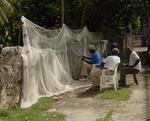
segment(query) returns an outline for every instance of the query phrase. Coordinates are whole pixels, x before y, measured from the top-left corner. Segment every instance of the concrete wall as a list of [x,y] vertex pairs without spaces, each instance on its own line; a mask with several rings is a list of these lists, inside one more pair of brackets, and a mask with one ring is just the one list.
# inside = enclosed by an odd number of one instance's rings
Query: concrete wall
[[19,103],[21,93],[22,79],[23,76],[22,75],[23,72],[22,59],[20,55],[7,56],[9,55],[3,56],[1,53],[0,55],[0,108],[5,108],[14,106],[18,103]]

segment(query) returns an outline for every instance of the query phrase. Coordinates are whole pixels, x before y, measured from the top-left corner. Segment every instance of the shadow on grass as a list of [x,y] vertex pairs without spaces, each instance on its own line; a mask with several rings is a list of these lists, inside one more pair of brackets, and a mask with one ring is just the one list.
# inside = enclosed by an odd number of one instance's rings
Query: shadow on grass
[[100,93],[100,89],[99,88],[92,90],[94,89],[90,88],[82,92],[77,93],[77,97],[80,98],[93,97],[99,94]]
[[128,100],[131,93],[131,89],[126,87],[127,88],[120,88],[116,90],[118,91],[113,90],[115,89],[111,87],[111,88],[109,87],[102,90],[104,91],[100,92],[100,90],[101,89],[97,88],[93,90],[94,89],[90,88],[84,91],[80,92],[76,94],[78,98],[84,98],[98,96],[103,99],[106,100],[104,99],[109,100],[113,99],[122,100]]

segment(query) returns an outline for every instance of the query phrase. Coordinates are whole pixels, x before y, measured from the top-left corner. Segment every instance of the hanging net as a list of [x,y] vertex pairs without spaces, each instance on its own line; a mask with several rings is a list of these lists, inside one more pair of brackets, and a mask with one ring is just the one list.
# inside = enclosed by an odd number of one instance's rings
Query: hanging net
[[22,27],[23,31],[23,41],[24,45],[22,49],[21,50],[21,55],[23,59],[23,86],[21,102],[21,107],[24,108],[29,107],[33,104],[37,102],[40,97],[47,96],[57,95],[64,92],[75,89],[80,87],[82,85],[75,85],[76,80],[74,79],[80,75],[81,68],[82,62],[81,58],[83,55],[88,56],[89,56],[89,54],[87,50],[88,45],[94,42],[98,46],[100,47],[100,43],[99,40],[101,40],[96,38],[93,34],[88,31],[86,27],[81,31],[79,32],[73,32],[65,25],[64,24],[62,28],[57,35],[52,37],[52,32],[49,30],[43,28],[33,23],[24,17],[21,18],[23,19],[21,19],[23,23]]

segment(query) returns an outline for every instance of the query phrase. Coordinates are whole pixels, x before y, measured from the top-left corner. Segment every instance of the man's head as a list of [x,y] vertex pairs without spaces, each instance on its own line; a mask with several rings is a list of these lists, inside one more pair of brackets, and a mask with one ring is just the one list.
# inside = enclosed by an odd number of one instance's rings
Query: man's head
[[119,49],[117,48],[113,48],[112,53],[112,55],[118,55],[119,53]]
[[125,50],[126,54],[129,55],[133,52],[132,51],[130,47],[127,47]]
[[89,49],[88,47],[90,53],[94,53],[96,49],[94,45],[89,45]]
[[110,49],[117,48],[117,43],[113,42],[110,47],[112,48]]

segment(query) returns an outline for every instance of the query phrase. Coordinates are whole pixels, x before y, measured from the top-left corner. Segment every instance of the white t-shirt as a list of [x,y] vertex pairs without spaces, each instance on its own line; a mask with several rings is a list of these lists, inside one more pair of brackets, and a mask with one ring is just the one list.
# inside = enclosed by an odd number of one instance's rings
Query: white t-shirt
[[104,66],[106,68],[113,71],[115,70],[116,65],[120,63],[120,57],[115,55],[111,55],[107,57],[102,61],[105,63]]
[[[135,51],[132,51],[131,55],[130,53],[129,66],[130,66],[134,65],[137,59],[140,59],[138,55]],[[133,68],[140,70],[141,70],[141,61]]]

